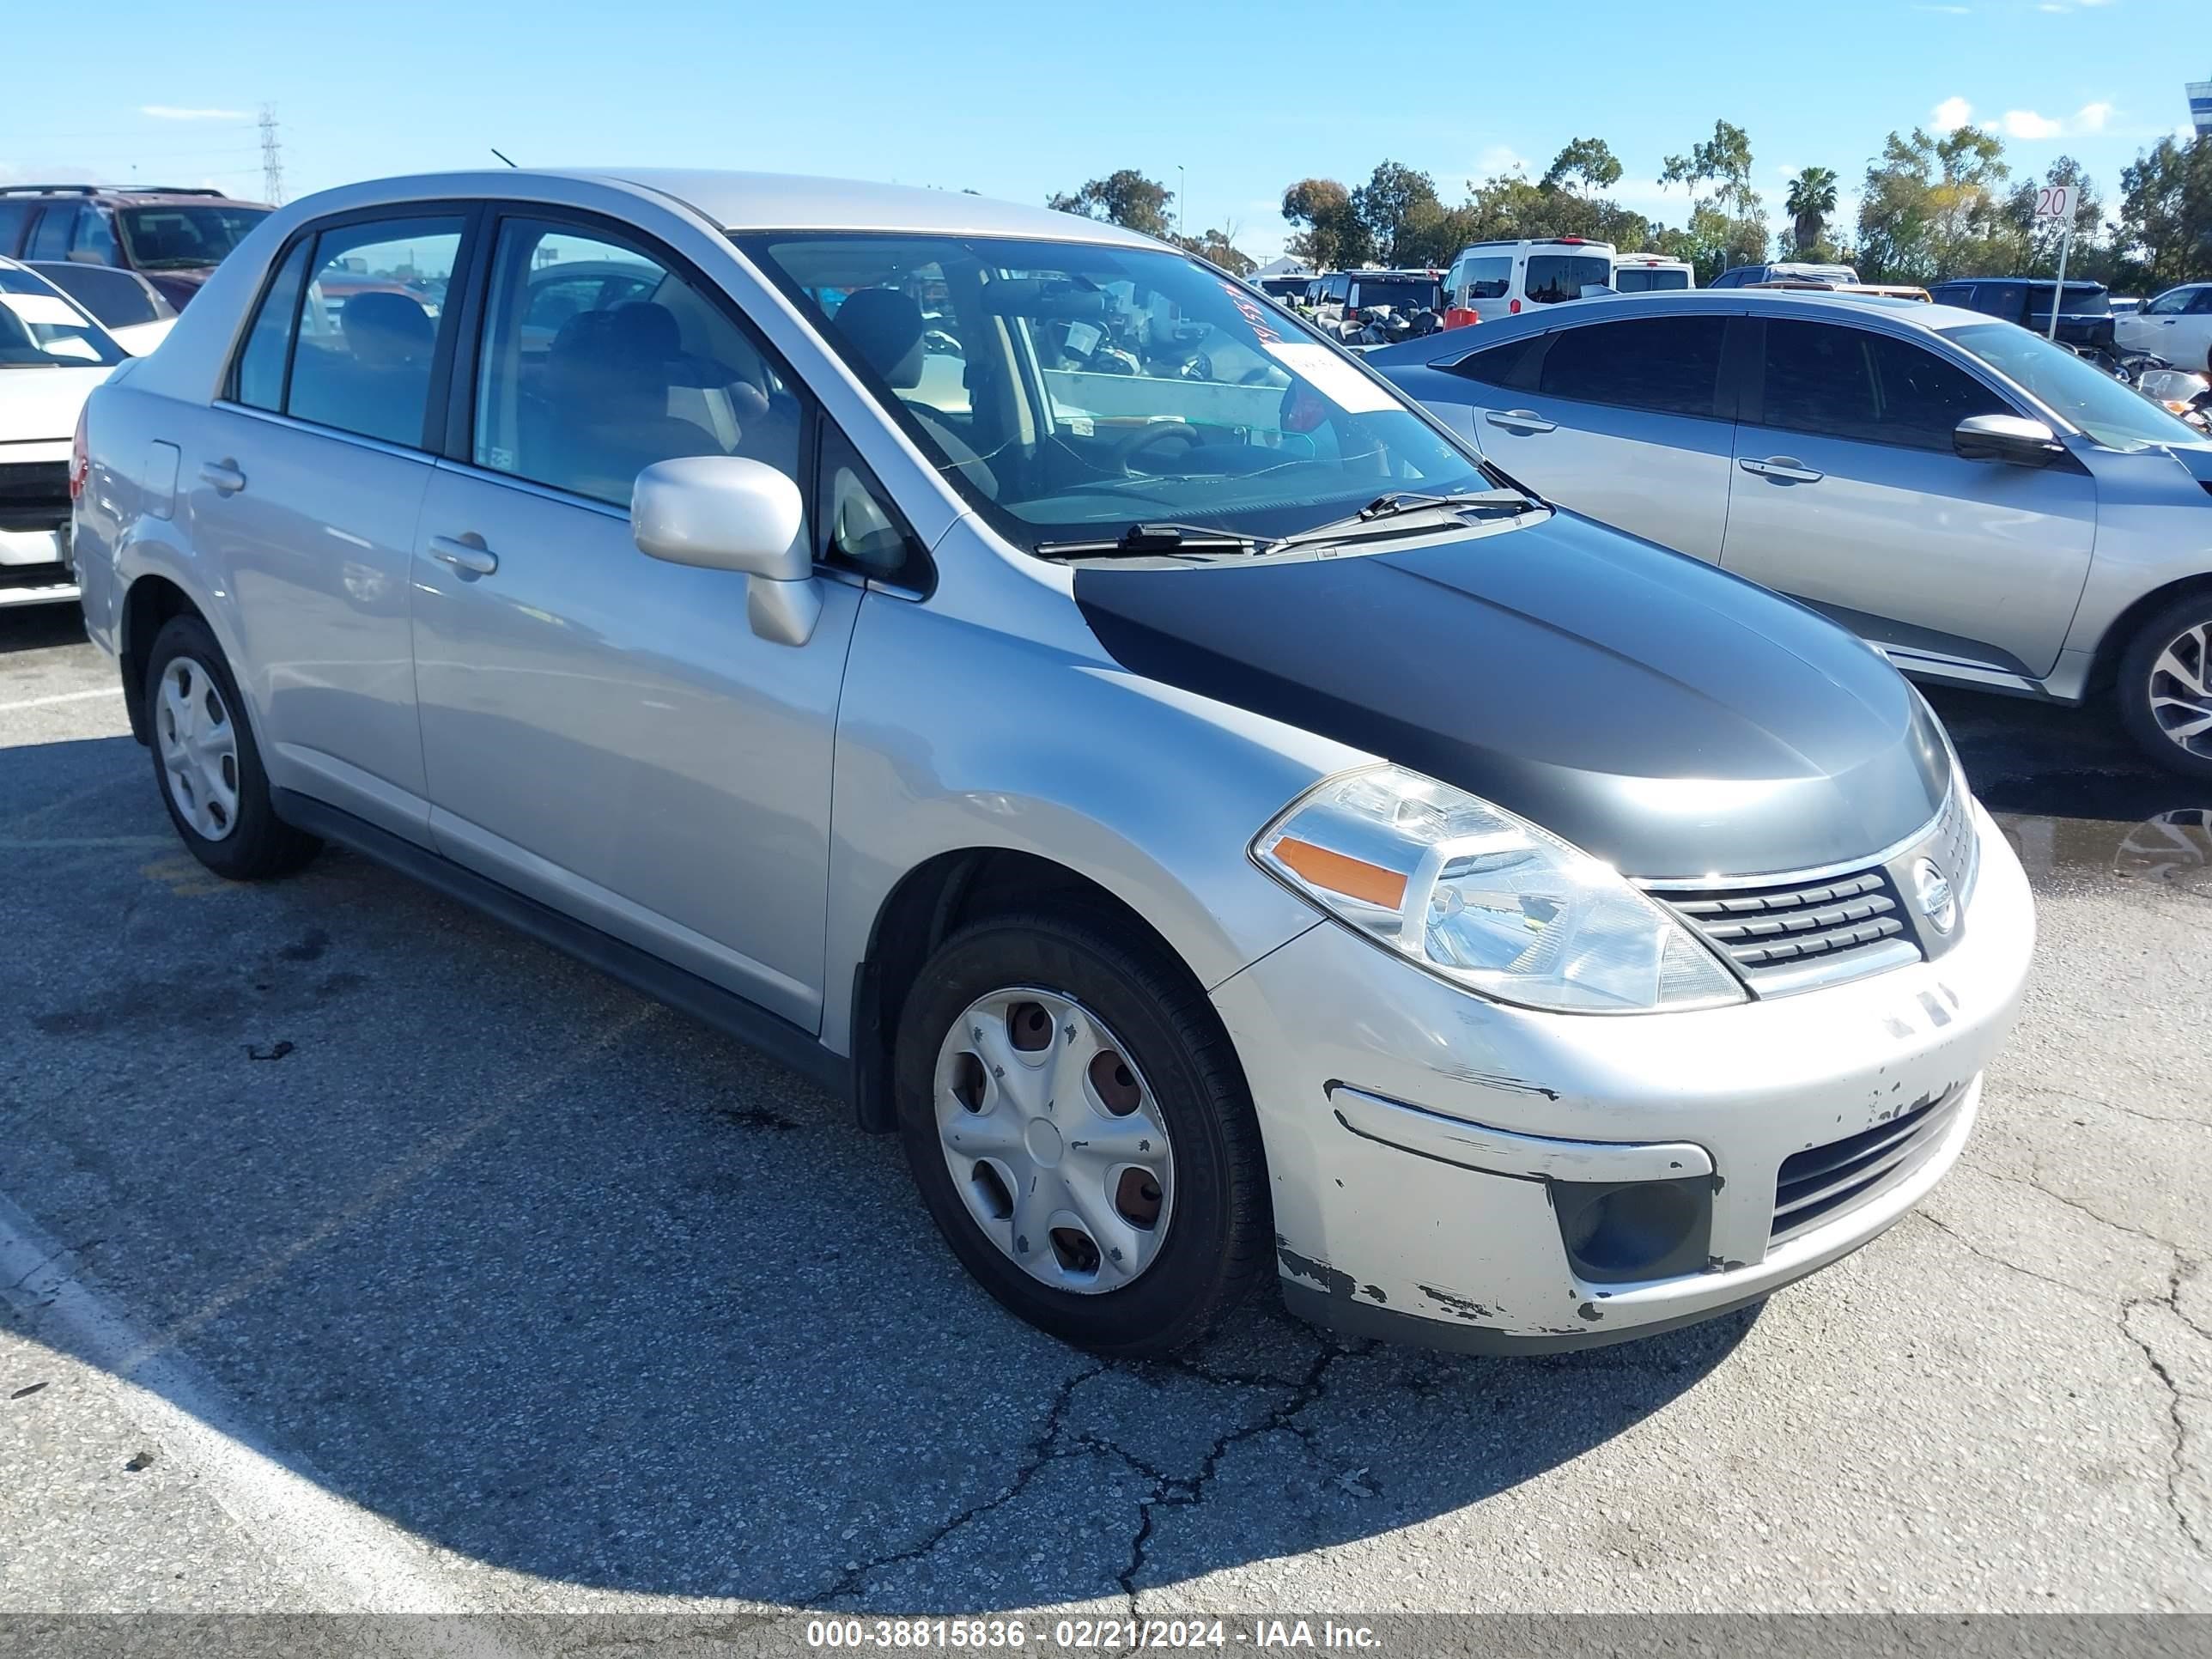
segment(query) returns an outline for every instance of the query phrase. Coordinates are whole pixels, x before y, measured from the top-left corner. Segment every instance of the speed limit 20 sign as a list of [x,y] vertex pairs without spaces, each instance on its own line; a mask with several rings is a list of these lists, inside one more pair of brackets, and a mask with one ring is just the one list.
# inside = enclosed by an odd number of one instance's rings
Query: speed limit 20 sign
[[2048,185],[2037,188],[2033,217],[2039,222],[2055,222],[2070,225],[2075,216],[2078,196],[2077,187],[2070,185]]

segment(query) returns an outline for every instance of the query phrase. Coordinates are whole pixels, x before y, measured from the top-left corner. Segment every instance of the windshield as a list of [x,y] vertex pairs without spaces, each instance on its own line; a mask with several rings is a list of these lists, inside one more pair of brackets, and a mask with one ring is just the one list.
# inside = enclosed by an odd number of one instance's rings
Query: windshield
[[1679,269],[1645,267],[1621,267],[1613,272],[1613,284],[1617,292],[1624,294],[1668,290],[1686,290],[1690,285],[1690,272]]
[[1951,341],[1990,364],[2100,444],[2123,451],[2162,445],[2196,445],[2203,441],[2195,431],[2161,408],[2069,351],[2019,325],[2008,323],[1976,323],[1942,331]]
[[0,369],[114,366],[127,356],[106,332],[72,304],[29,272],[0,266]]
[[1004,533],[1029,548],[1167,520],[1273,539],[1341,518],[1387,492],[1483,490],[1492,484],[1479,462],[1338,348],[1186,256],[1164,249],[954,236],[817,234],[743,236],[740,246],[823,325],[823,336],[963,495]]
[[1603,289],[1612,283],[1613,272],[1610,256],[1531,254],[1527,263],[1524,287],[1527,298],[1535,303],[1555,303],[1580,298],[1584,286]]
[[128,207],[115,215],[132,266],[143,270],[182,269],[217,264],[271,210],[263,205],[228,202]]

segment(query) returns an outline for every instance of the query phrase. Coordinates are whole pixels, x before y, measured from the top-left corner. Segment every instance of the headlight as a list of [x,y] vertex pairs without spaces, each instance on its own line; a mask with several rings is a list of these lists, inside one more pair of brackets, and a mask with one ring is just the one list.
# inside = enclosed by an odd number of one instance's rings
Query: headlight
[[1329,780],[1304,797],[1257,836],[1251,849],[1257,862],[1334,917],[1438,975],[1488,997],[1534,1008],[1571,1012],[1628,1012],[1713,1006],[1747,1000],[1742,988],[1697,938],[1611,868],[1514,815],[1457,789],[1388,765]]

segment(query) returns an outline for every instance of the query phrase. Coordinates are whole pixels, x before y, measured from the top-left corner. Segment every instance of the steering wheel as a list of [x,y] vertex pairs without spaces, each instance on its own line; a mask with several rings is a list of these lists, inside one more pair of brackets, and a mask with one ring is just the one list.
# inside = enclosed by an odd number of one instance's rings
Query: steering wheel
[[1117,441],[1111,457],[1124,476],[1134,477],[1150,476],[1139,471],[1133,464],[1136,457],[1146,450],[1170,441],[1180,441],[1191,450],[1204,443],[1203,434],[1189,425],[1178,422],[1153,422],[1139,427]]

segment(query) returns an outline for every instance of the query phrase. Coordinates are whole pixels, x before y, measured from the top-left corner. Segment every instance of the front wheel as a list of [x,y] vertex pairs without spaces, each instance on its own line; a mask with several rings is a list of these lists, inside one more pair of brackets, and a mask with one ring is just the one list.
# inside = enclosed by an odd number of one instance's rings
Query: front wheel
[[2164,767],[2191,778],[2212,779],[2212,592],[2200,591],[2166,606],[2143,624],[2121,659],[2116,690],[2124,721],[2145,752]]
[[907,1000],[897,1036],[896,1088],[902,1134],[912,1173],[934,1220],[960,1261],[1004,1306],[1030,1322],[1079,1347],[1118,1356],[1166,1353],[1199,1339],[1264,1275],[1270,1232],[1265,1168],[1255,1118],[1230,1043],[1201,992],[1147,940],[1110,921],[1030,915],[987,920],[955,934],[930,958]]

